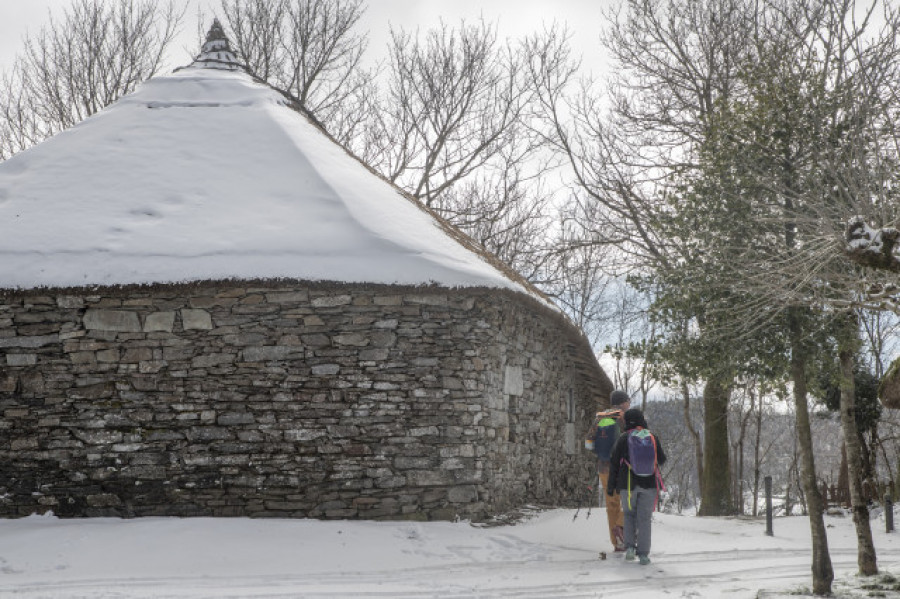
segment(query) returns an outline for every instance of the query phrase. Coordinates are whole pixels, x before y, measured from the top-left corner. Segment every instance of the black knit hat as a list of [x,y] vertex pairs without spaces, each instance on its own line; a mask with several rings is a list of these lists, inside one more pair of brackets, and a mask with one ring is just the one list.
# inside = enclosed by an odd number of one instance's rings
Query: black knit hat
[[625,430],[629,430],[640,427],[646,429],[648,426],[643,414],[641,410],[637,408],[632,408],[627,410],[624,414]]
[[610,395],[610,406],[616,406],[630,401],[630,396],[624,391],[618,389],[613,391]]

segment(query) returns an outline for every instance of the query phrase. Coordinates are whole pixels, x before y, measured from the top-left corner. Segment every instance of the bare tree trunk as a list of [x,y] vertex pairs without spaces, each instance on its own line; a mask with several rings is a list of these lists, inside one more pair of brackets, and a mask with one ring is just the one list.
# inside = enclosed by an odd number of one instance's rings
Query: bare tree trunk
[[760,454],[761,438],[762,412],[762,398],[760,398],[760,404],[757,409],[756,416],[756,436],[754,442],[754,469],[753,492],[753,505],[752,514],[754,517],[758,515],[759,496],[761,472],[761,458]]
[[834,574],[829,552],[826,530],[824,522],[824,507],[822,498],[816,483],[816,474],[808,406],[806,373],[807,363],[806,351],[803,346],[802,329],[796,309],[792,309],[790,328],[792,351],[790,368],[793,382],[793,393],[795,405],[796,431],[799,447],[801,466],[801,484],[806,500],[810,524],[813,556],[812,562],[813,592],[817,595],[830,595]]
[[839,500],[842,505],[850,505],[850,489],[849,468],[847,454],[846,443],[841,446],[841,459],[838,476],[837,485],[837,496],[833,498]]
[[749,423],[756,404],[756,399],[755,392],[752,385],[748,385],[746,391],[750,399],[749,408],[745,414],[742,400],[739,412],[740,432],[738,438],[735,443],[734,488],[734,504],[738,514],[744,514],[745,510],[744,489],[745,482],[744,477],[744,458],[747,427]]
[[703,477],[701,481],[701,504],[698,516],[720,516],[733,514],[734,508],[732,503],[730,455],[728,437],[728,409],[730,388],[720,380],[712,378],[705,385],[703,394],[704,404],[704,456]]
[[693,440],[695,451],[698,482],[702,485],[704,469],[704,455],[703,446],[699,432],[695,428],[691,417],[690,402],[690,392],[688,384],[685,380],[682,380],[682,392],[684,400],[684,420]]
[[848,463],[848,468],[851,505],[857,536],[859,573],[864,576],[870,576],[878,573],[876,554],[873,543],[868,506],[863,490],[863,481],[865,474],[860,436],[856,420],[854,372],[855,361],[856,317],[849,313],[846,318],[845,330],[839,341],[839,355],[841,375],[840,392],[840,412]]

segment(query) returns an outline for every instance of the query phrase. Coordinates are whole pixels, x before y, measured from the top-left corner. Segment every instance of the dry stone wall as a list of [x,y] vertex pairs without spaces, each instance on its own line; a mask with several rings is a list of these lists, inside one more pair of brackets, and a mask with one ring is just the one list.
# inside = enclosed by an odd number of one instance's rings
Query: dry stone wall
[[50,511],[62,516],[251,516],[338,518],[479,518],[526,503],[562,505],[572,503],[594,470],[589,455],[578,447],[597,392],[586,387],[572,365],[571,324],[530,298],[507,291],[349,285],[261,284],[214,284],[4,293],[0,304],[0,516],[11,517]]

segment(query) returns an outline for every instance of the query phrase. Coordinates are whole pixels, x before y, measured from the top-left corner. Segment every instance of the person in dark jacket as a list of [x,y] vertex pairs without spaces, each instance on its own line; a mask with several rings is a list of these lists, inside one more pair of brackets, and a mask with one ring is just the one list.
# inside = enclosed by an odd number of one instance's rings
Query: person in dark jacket
[[[612,495],[616,492],[620,493],[624,516],[624,530],[626,549],[626,560],[633,561],[636,554],[643,566],[650,563],[649,556],[651,540],[651,531],[652,513],[656,504],[658,491],[658,480],[656,475],[644,476],[635,475],[626,462],[630,462],[628,443],[628,435],[636,429],[648,429],[647,423],[640,409],[632,408],[624,413],[625,432],[618,438],[613,448],[611,456],[607,494]],[[654,435],[655,440],[657,465],[661,466],[666,460],[666,456],[658,438]]]

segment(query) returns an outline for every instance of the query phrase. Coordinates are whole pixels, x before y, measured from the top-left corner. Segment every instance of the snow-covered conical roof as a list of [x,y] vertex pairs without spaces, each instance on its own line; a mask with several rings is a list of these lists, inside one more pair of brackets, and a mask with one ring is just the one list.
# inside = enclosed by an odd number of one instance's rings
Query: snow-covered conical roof
[[285,96],[241,70],[219,26],[213,28],[200,55],[190,66],[152,79],[89,119],[0,164],[0,288],[60,287],[179,282],[205,280],[278,278],[420,285],[507,287],[540,296],[506,267],[349,154]]

